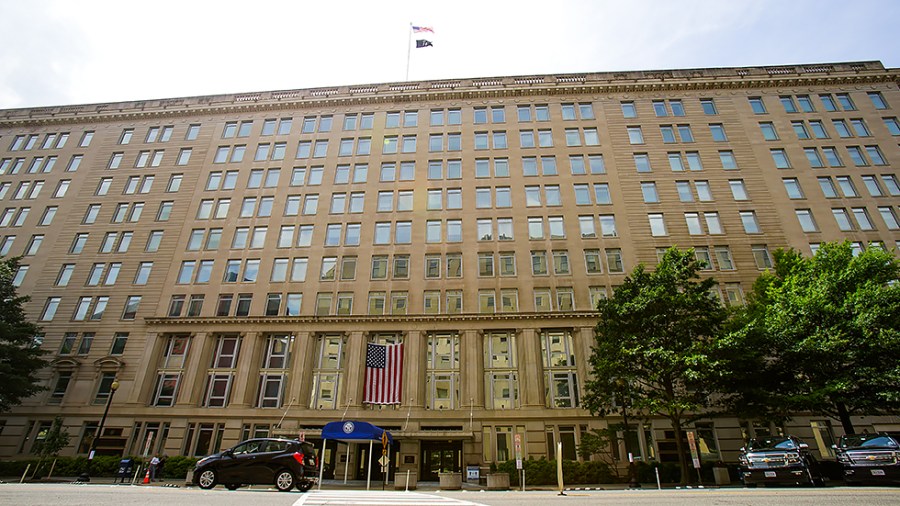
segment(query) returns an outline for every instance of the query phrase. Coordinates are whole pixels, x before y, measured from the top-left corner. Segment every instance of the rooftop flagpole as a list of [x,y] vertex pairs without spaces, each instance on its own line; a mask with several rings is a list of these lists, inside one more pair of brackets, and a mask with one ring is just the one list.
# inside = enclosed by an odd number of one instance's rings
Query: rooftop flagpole
[[405,81],[409,81],[409,69],[410,65],[411,47],[412,25],[411,21],[409,25],[408,38],[408,42],[407,46],[408,50],[407,59],[406,74]]

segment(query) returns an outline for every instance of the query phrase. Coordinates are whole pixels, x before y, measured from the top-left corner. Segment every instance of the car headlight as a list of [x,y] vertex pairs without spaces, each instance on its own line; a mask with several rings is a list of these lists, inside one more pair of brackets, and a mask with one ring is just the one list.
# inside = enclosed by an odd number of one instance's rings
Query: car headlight
[[849,456],[845,453],[838,453],[836,457],[839,462],[844,463],[848,463],[851,461],[850,460]]

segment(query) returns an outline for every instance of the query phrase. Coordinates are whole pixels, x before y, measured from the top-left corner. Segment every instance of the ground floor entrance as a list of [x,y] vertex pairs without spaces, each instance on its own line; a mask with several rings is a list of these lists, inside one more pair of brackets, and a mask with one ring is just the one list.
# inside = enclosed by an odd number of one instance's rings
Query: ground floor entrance
[[420,481],[439,481],[438,473],[443,472],[460,472],[462,468],[462,441],[428,441],[426,440],[421,442],[421,460]]
[[[386,457],[389,464],[395,457],[400,447],[399,442],[395,441],[393,446],[389,446],[385,452],[380,441],[376,441],[372,444],[370,453],[370,446],[368,442],[360,441],[356,443],[356,479],[364,480],[371,476],[372,482],[376,483],[392,480],[394,475],[394,468],[390,465],[387,466],[388,472],[387,480],[385,478],[380,461],[381,457]],[[371,467],[371,475],[369,473]]]

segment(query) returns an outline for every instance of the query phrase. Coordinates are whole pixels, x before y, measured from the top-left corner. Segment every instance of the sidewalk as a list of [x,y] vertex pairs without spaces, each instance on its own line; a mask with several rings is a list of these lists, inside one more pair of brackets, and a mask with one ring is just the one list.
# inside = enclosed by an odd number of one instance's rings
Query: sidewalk
[[[118,479],[113,477],[92,477],[90,482],[85,483],[77,482],[77,477],[53,477],[51,478],[32,481],[26,480],[25,483],[39,484],[44,483],[68,483],[80,485],[111,485],[132,486],[131,482],[117,483]],[[327,479],[322,482],[321,490],[366,490],[366,480]],[[576,485],[565,485],[565,491],[592,490],[629,490],[628,483],[612,483],[614,484]],[[134,486],[153,487],[173,487],[182,488],[195,486],[182,480],[170,479],[143,484],[142,478],[135,481]],[[418,481],[415,491],[433,492],[442,490],[438,481],[428,482]],[[526,491],[558,491],[557,485],[530,485],[526,484]],[[487,486],[463,482],[461,490],[466,491],[487,491]],[[741,483],[733,483],[729,485],[705,485],[701,487],[694,485],[688,488],[704,488],[708,489],[741,487]],[[370,490],[382,490],[382,482],[372,481],[369,486]],[[19,483],[19,478],[5,477],[0,479],[0,483]],[[385,490],[404,490],[403,487],[395,489],[393,481],[383,485]],[[657,489],[656,484],[646,483],[640,489]],[[682,488],[675,484],[664,484],[662,489],[669,489]],[[252,488],[264,489],[272,487],[268,485],[253,485]],[[521,487],[511,486],[509,490],[521,490]]]

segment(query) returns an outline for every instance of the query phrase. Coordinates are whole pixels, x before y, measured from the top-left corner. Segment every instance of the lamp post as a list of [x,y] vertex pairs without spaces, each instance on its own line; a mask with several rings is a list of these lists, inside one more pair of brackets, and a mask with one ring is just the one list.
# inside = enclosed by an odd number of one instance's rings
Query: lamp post
[[90,482],[90,471],[91,463],[94,457],[97,443],[102,433],[107,415],[114,395],[119,386],[118,380],[115,377],[110,385],[110,390],[102,417],[101,418],[96,434],[93,438],[90,446],[87,466],[84,472],[78,477],[77,481],[82,482]]

